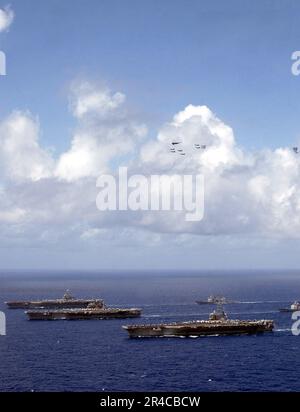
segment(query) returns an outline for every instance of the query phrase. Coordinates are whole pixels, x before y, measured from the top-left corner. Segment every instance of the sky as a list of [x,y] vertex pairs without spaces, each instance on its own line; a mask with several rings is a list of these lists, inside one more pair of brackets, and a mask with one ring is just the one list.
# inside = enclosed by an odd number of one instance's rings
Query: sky
[[[60,269],[143,268],[164,269],[299,268],[300,198],[300,160],[291,148],[300,143],[299,98],[300,78],[291,74],[291,54],[300,48],[299,1],[275,1],[133,0],[11,0],[7,2],[0,0],[0,50],[6,54],[7,75],[0,78],[0,269]],[[203,221],[190,224],[172,212],[99,212],[96,208],[96,179],[102,173],[115,173],[119,165],[128,166],[133,173],[202,173],[205,178],[205,212]],[[199,141],[207,146],[207,151],[192,155],[181,161],[171,156],[166,147],[179,132],[188,147]]]

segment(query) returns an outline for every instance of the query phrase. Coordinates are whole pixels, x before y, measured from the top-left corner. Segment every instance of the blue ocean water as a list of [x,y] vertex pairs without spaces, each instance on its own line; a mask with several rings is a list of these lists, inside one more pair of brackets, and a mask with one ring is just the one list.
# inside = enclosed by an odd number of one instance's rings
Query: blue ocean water
[[[300,272],[230,272],[175,272],[96,273],[86,272],[0,273],[0,310],[7,314],[7,336],[0,336],[0,391],[300,391],[300,338],[291,333],[292,320],[290,313],[279,313],[277,308],[289,305],[293,300],[300,299]],[[231,318],[250,319],[275,319],[276,327],[273,333],[256,336],[240,336],[189,338],[165,338],[130,340],[121,325],[135,323],[151,323],[181,320],[206,319],[211,308],[194,304],[195,300],[206,297],[211,294],[220,294],[245,303],[227,305],[226,310]],[[68,287],[76,297],[102,297],[108,305],[143,308],[142,319],[77,321],[28,321],[22,310],[8,310],[2,302],[17,299],[55,298],[61,296]]]

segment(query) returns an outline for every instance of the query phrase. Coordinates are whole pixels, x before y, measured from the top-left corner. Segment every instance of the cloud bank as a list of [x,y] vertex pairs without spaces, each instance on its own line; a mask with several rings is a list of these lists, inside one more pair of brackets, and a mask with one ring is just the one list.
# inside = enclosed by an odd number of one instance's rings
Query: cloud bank
[[[206,106],[189,105],[174,115],[167,123],[162,125],[156,137],[150,139],[149,126],[133,117],[126,106],[125,94],[96,86],[88,82],[81,82],[71,86],[69,106],[77,124],[68,150],[56,157],[39,143],[40,129],[38,118],[27,112],[15,111],[0,122],[0,212],[1,242],[6,244],[15,243],[22,245],[49,244],[60,242],[82,243],[99,241],[114,244],[144,243],[157,244],[168,237],[171,242],[188,243],[194,236],[255,236],[277,238],[298,238],[300,231],[300,169],[299,156],[287,147],[253,153],[243,150],[236,142],[232,128],[221,120]],[[151,212],[147,211],[129,212],[99,212],[96,207],[96,177],[103,173],[115,173],[119,164],[129,166],[129,173],[156,174],[203,174],[205,179],[205,218],[199,222],[186,222],[179,212]],[[174,139],[180,139],[187,156],[180,156],[170,152],[169,147]],[[195,144],[206,145],[206,150],[195,150]]]
[[14,19],[14,13],[10,6],[7,6],[2,9],[1,7],[0,10],[0,33],[8,30]]

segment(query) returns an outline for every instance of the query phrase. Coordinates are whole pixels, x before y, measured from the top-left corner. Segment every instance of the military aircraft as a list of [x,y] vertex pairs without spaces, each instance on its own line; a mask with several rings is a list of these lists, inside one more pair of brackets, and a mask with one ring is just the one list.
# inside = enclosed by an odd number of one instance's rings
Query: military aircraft
[[207,146],[206,145],[194,144],[194,147],[197,149],[204,149],[202,150],[206,149]]
[[[185,156],[186,154],[182,148],[175,149],[175,146],[178,145],[182,144],[182,142],[180,141],[174,141],[172,142],[171,143],[170,152],[172,153],[176,153],[176,152],[180,154],[181,155]],[[194,148],[199,149],[205,150],[207,147],[207,145],[206,144],[202,145],[199,143],[194,143]]]

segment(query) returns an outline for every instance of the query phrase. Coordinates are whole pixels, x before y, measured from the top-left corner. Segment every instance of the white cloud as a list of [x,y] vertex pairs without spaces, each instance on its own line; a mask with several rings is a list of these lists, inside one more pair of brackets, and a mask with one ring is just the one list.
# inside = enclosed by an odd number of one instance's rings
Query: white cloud
[[24,209],[16,208],[12,208],[9,210],[0,210],[0,222],[3,223],[16,223],[24,218],[26,214],[26,212]]
[[[242,153],[235,145],[234,137],[232,129],[220,120],[205,106],[197,106],[189,105],[182,111],[175,115],[172,121],[161,128],[156,142],[150,142],[142,148],[141,155],[141,161],[147,163],[152,163],[172,166],[179,169],[191,162],[194,165],[202,166],[211,171],[218,167],[228,167],[238,163]],[[181,146],[188,155],[185,162],[178,162],[178,157],[172,155],[168,150],[174,140],[182,142]],[[194,150],[194,144],[206,145],[207,149],[198,152]]]
[[[110,242],[115,245],[130,239],[131,243],[138,242],[156,245],[170,236],[167,241],[183,244],[196,236],[223,236],[227,238],[241,235],[279,238],[300,236],[300,168],[299,157],[289,148],[281,148],[253,153],[243,151],[235,140],[233,130],[221,120],[206,106],[187,106],[159,129],[156,139],[143,141],[147,130],[142,122],[134,120],[126,109],[125,98],[119,99],[120,94],[85,83],[72,88],[71,109],[78,123],[69,148],[56,159],[39,144],[40,129],[38,120],[27,113],[16,111],[0,123],[0,157],[2,184],[0,191],[0,221],[7,237],[11,226],[10,236],[21,238],[30,243],[34,239],[43,243],[52,242]],[[202,222],[188,222],[176,212],[99,212],[96,208],[96,177],[103,172],[112,172],[124,154],[130,165],[129,173],[158,174],[162,173],[173,174],[179,173],[192,174],[202,173],[205,178],[205,216]],[[186,156],[170,153],[169,148],[174,139],[181,140]],[[206,146],[206,150],[195,150],[195,143]]]
[[29,179],[36,181],[40,179],[51,175],[52,161],[50,154],[45,150],[40,147],[38,142],[40,130],[38,121],[32,117],[29,113],[24,113],[19,111],[15,111],[6,119],[0,125],[0,148],[1,170],[2,174],[8,178],[21,179]]
[[147,131],[146,127],[141,123],[131,120],[129,115],[123,107],[125,100],[125,96],[121,93],[112,94],[107,88],[104,89],[98,88],[89,83],[85,82],[83,84],[73,85],[71,103],[72,112],[79,122],[69,150],[61,155],[58,161],[55,171],[55,176],[60,179],[71,181],[86,177],[97,176],[101,173],[107,172],[112,159],[120,157],[133,151],[136,145],[145,135]]
[[116,109],[120,107],[125,101],[125,95],[119,92],[112,94],[109,89],[105,88],[96,89],[93,85],[88,82],[80,82],[72,85],[72,91],[70,99],[70,105],[73,115],[79,119],[81,119],[85,116],[93,114],[98,116],[103,117],[114,111]]
[[89,228],[82,233],[80,237],[85,240],[87,240],[92,239],[101,235],[102,236],[107,234],[107,230],[103,229],[95,228]]
[[0,32],[2,32],[8,30],[14,19],[14,11],[9,7],[11,6],[7,6],[2,9],[1,7],[0,10]]
[[[175,213],[170,213],[167,219],[165,213],[146,213],[140,223],[152,230],[180,233],[191,233],[201,235],[214,235],[257,234],[265,236],[292,236],[299,237],[300,229],[300,166],[298,156],[289,148],[281,148],[274,151],[264,151],[257,153],[246,152],[239,148],[235,141],[232,129],[218,118],[205,106],[195,106],[189,105],[182,111],[175,115],[172,121],[161,128],[156,141],[146,143],[141,149],[139,165],[141,170],[151,170],[157,173],[202,173],[205,178],[205,215],[203,221],[192,224],[176,217]],[[175,140],[183,142],[180,146],[187,155],[182,157],[169,151],[170,143]],[[198,150],[193,146],[197,143],[206,146],[206,150]]]

